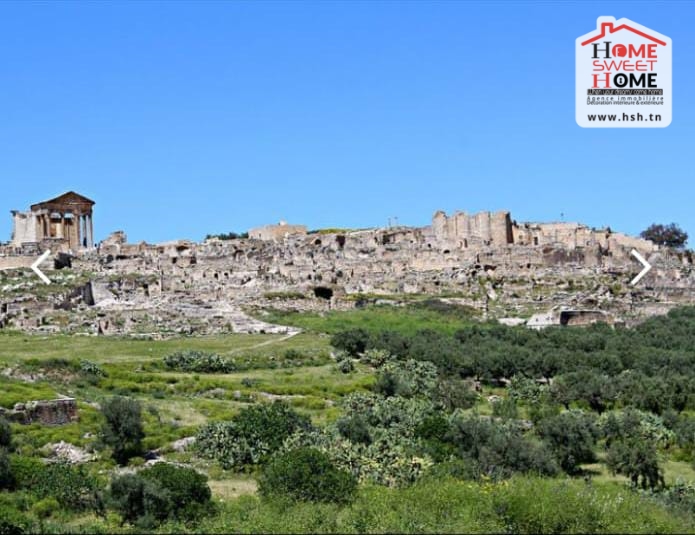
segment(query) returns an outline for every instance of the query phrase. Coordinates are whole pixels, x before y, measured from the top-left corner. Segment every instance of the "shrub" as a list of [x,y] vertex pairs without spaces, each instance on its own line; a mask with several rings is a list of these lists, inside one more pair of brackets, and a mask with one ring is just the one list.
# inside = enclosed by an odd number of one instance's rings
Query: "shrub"
[[177,466],[167,463],[158,463],[153,466],[143,470],[137,474],[127,474],[116,477],[111,481],[110,498],[111,504],[121,515],[123,520],[145,527],[154,525],[170,518],[185,520],[196,518],[208,510],[210,506],[211,491],[207,483],[207,477],[190,468]]
[[231,421],[227,422],[209,424],[201,429],[197,435],[196,448],[202,456],[218,460],[224,468],[241,467],[265,462],[269,456],[280,449],[284,440],[297,431],[311,427],[308,418],[301,416],[286,404],[281,402],[276,402],[271,404],[261,404],[242,409]]
[[477,475],[499,479],[509,477],[516,472],[525,473],[529,472],[545,475],[554,475],[558,471],[553,455],[544,444],[525,437],[516,426],[479,417],[463,417],[455,413],[450,422],[450,427],[445,440],[455,446],[460,457],[477,465]]
[[109,446],[113,449],[113,457],[120,465],[125,465],[131,457],[138,455],[142,452],[142,441],[144,434],[142,423],[141,404],[137,401],[130,398],[117,396],[106,400],[102,404],[101,411],[105,419],[101,429],[101,440],[104,445]]
[[687,514],[692,516],[695,515],[695,484],[678,479],[674,484],[656,494],[656,496],[660,501],[684,511]]
[[12,472],[9,457],[7,452],[4,448],[0,448],[0,489],[9,489],[13,487],[15,482]]
[[518,411],[516,403],[513,398],[502,398],[492,403],[492,411],[494,416],[504,419],[512,420],[518,418]]
[[30,526],[29,520],[26,516],[15,509],[4,504],[0,504],[0,534],[5,535],[21,535],[25,533],[29,530]]
[[472,387],[470,382],[459,379],[444,378],[440,378],[437,383],[436,397],[435,398],[438,403],[442,405],[444,409],[451,412],[456,409],[469,409],[475,406],[479,399],[479,395]]
[[284,453],[272,459],[264,469],[259,479],[259,492],[263,497],[278,496],[286,496],[299,501],[348,503],[354,499],[357,487],[357,481],[353,475],[334,466],[327,455],[315,449],[309,448],[302,448]]
[[80,372],[86,375],[90,375],[96,377],[106,377],[107,375],[105,371],[97,364],[87,360],[80,360]]
[[674,426],[675,428],[676,439],[679,447],[691,457],[695,454],[695,418],[689,417],[680,417]]
[[375,392],[379,393],[385,396],[416,397],[421,396],[432,397],[437,389],[437,368],[433,363],[425,361],[408,360],[403,362],[389,362],[381,368],[374,388]]
[[389,353],[389,352],[383,349],[370,348],[365,351],[360,360],[366,365],[371,366],[375,368],[379,368],[389,361],[394,359]]
[[337,362],[336,367],[339,372],[346,374],[350,373],[355,370],[355,366],[353,361],[349,358],[346,358]]
[[60,505],[57,499],[53,497],[47,497],[35,503],[32,507],[32,512],[39,518],[44,519],[52,516],[55,512],[60,510]]
[[580,463],[586,463],[595,461],[594,450],[599,433],[591,416],[580,411],[568,411],[542,421],[538,427],[538,433],[551,447],[562,469],[570,474],[577,473]]
[[236,365],[232,360],[224,358],[214,353],[210,353],[192,350],[179,351],[165,357],[164,362],[167,368],[184,371],[203,373],[229,373],[236,370]]
[[171,505],[165,492],[155,484],[136,474],[126,474],[114,478],[111,483],[110,494],[110,504],[122,517],[123,522],[137,523],[143,527],[149,527],[167,518],[171,512]]
[[12,446],[12,431],[10,423],[4,418],[0,416],[0,448],[4,448],[10,450]]
[[601,416],[598,421],[600,430],[605,438],[606,450],[610,447],[614,441],[618,441],[628,438],[640,438],[660,448],[668,448],[676,439],[676,433],[665,426],[662,418],[654,414],[629,408],[623,411],[612,411]]
[[354,443],[363,444],[367,445],[371,443],[371,437],[368,423],[363,416],[356,414],[349,417],[344,417],[335,422],[340,435]]
[[190,506],[204,504],[210,501],[211,492],[207,482],[207,477],[191,468],[178,466],[162,462],[157,463],[141,472],[142,477],[146,480],[155,482],[169,494],[172,503],[177,507],[176,514],[186,513]]
[[613,442],[607,452],[606,464],[613,473],[618,473],[629,477],[633,486],[652,489],[665,486],[663,474],[658,464],[657,454],[654,445],[639,437],[634,436]]
[[356,328],[338,332],[332,336],[330,343],[334,348],[344,350],[353,357],[357,357],[365,351],[370,341],[370,336],[369,332],[361,328]]
[[15,455],[11,455],[10,462],[11,472],[15,481],[16,488],[21,489],[31,489],[36,486],[46,466],[40,459],[34,457],[30,457]]
[[103,502],[98,481],[88,473],[84,466],[72,465],[61,462],[41,466],[32,476],[30,481],[24,480],[23,484],[30,483],[31,487],[25,487],[41,499],[48,498],[55,498],[62,508],[77,511],[95,511],[99,513],[103,512]]

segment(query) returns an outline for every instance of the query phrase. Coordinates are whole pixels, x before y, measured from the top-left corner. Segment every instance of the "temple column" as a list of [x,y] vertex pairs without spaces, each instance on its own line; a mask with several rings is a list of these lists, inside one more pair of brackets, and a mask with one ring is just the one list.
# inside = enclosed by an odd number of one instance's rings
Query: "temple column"
[[88,218],[87,222],[88,226],[88,247],[91,248],[94,246],[93,230],[93,226],[92,217],[90,213],[87,217]]
[[79,235],[78,239],[80,248],[85,247],[86,241],[85,243],[86,235],[86,216],[80,214],[79,219]]

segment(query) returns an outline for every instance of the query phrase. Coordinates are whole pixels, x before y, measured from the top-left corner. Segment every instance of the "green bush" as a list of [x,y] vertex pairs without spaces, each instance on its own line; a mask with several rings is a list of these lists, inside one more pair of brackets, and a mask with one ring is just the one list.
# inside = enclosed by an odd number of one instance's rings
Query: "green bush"
[[9,489],[13,487],[15,483],[15,480],[12,473],[11,465],[8,453],[6,449],[0,447],[0,489]]
[[355,370],[355,366],[353,361],[349,358],[342,359],[344,360],[339,360],[336,365],[337,370],[343,374],[347,374],[351,373]]
[[60,511],[61,507],[57,499],[53,497],[47,497],[35,503],[32,507],[32,511],[34,515],[41,519],[45,519],[53,515],[56,511]]
[[163,362],[167,368],[182,371],[205,373],[229,373],[234,371],[238,368],[232,360],[224,358],[214,353],[209,353],[201,351],[189,350],[175,352],[165,357]]
[[25,488],[41,499],[54,498],[63,508],[75,511],[87,511],[102,512],[104,506],[99,483],[94,477],[90,475],[85,467],[80,465],[72,465],[63,462],[44,465],[36,465],[37,471],[28,478],[26,473],[20,476],[23,480],[19,483]]
[[594,423],[594,418],[590,415],[577,410],[572,410],[544,420],[538,426],[538,435],[549,444],[555,455],[561,468],[568,473],[572,474],[577,472],[580,464],[594,462],[596,457],[594,451],[599,432]]
[[512,420],[518,418],[518,410],[516,402],[513,398],[508,397],[506,398],[502,398],[492,403],[492,411],[494,416],[504,419]]
[[126,474],[116,477],[112,480],[109,494],[111,507],[120,514],[123,522],[129,522],[144,527],[151,527],[167,519],[171,513],[171,503],[166,492],[154,483],[136,474]]
[[286,496],[299,501],[349,503],[354,499],[357,486],[357,481],[353,475],[334,466],[327,455],[315,449],[303,448],[284,453],[273,458],[263,470],[259,480],[259,492],[263,497],[276,496]]
[[271,404],[260,404],[243,409],[228,422],[214,423],[206,425],[198,433],[195,447],[202,456],[218,460],[224,468],[241,468],[247,465],[255,465],[265,462],[269,456],[280,449],[284,440],[297,431],[310,428],[309,419],[297,413],[285,403],[275,402]]
[[381,349],[371,348],[366,350],[360,359],[361,362],[367,365],[375,368],[379,368],[388,362],[394,359],[387,350]]
[[546,475],[555,475],[558,470],[554,457],[546,445],[523,435],[520,429],[512,422],[501,423],[486,418],[453,414],[445,441],[452,444],[461,458],[470,462],[477,467],[475,471],[478,477],[489,477],[499,479],[510,477],[516,472]]
[[444,378],[440,377],[437,382],[435,399],[446,411],[451,412],[457,409],[469,409],[475,406],[480,398],[479,394],[475,391],[470,382],[455,378]]
[[387,397],[393,396],[406,397],[434,397],[437,387],[437,367],[432,363],[427,361],[408,360],[401,362],[387,362],[380,370],[374,387],[374,391]]
[[21,513],[14,508],[4,504],[0,504],[0,535],[21,535],[28,532],[31,525],[27,516]]
[[341,436],[354,443],[368,445],[372,441],[368,422],[364,417],[358,414],[355,414],[348,417],[341,417],[336,423],[337,429]]
[[106,372],[97,364],[87,360],[80,360],[80,372],[88,376],[93,376],[98,378],[107,376]]
[[16,488],[21,489],[31,489],[36,486],[46,466],[39,458],[16,455],[10,455],[10,463],[11,471],[15,481]]
[[357,328],[338,332],[332,336],[330,343],[334,348],[346,351],[350,356],[357,357],[364,352],[367,348],[370,340],[370,336],[369,332],[361,328]]
[[194,469],[161,462],[140,472],[141,476],[146,480],[156,483],[167,492],[172,504],[176,507],[174,515],[194,516],[193,512],[200,506],[208,503],[211,498],[211,492],[207,482],[207,477]]
[[613,473],[618,473],[628,477],[634,487],[640,487],[644,489],[653,489],[663,487],[665,484],[662,471],[658,463],[657,453],[654,445],[639,437],[633,436],[614,441],[609,448],[606,459],[606,464]]
[[105,419],[100,436],[102,444],[111,447],[113,451],[113,457],[120,465],[126,465],[130,458],[142,453],[142,440],[144,436],[141,405],[137,400],[125,397],[116,396],[102,402],[101,411]]
[[110,502],[112,506],[121,516],[123,520],[143,527],[151,527],[168,519],[189,520],[197,518],[210,511],[211,503],[211,492],[207,482],[207,477],[190,468],[177,466],[167,463],[158,463],[153,466],[145,469],[136,474],[127,474],[116,477],[111,481]]
[[12,431],[10,423],[4,418],[0,416],[0,448],[4,448],[11,451],[12,443]]

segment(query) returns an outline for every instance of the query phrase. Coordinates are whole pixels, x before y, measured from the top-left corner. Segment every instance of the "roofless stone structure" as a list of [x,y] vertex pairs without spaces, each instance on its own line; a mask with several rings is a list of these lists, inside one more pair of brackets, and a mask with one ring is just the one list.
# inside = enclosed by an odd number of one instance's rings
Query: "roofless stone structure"
[[28,212],[12,211],[13,221],[13,233],[11,245],[18,248],[38,246],[42,249],[49,248],[56,251],[77,250],[81,248],[90,248],[94,246],[93,227],[93,207],[95,202],[77,193],[70,191],[55,198],[32,205]]

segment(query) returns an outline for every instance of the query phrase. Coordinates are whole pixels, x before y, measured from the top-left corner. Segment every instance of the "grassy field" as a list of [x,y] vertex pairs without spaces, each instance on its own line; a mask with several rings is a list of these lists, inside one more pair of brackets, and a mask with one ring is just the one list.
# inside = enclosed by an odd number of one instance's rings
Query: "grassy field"
[[[367,486],[360,489],[357,501],[349,506],[273,503],[258,499],[254,474],[223,470],[217,462],[202,460],[190,452],[172,452],[171,442],[194,434],[207,422],[227,420],[249,404],[281,399],[322,427],[341,415],[340,400],[349,393],[370,390],[376,381],[375,370],[358,362],[353,373],[340,373],[331,355],[330,334],[340,330],[360,327],[372,332],[387,329],[409,334],[422,329],[432,329],[448,335],[480,319],[463,307],[414,303],[403,307],[381,306],[322,314],[297,314],[274,311],[262,319],[300,327],[305,331],[296,335],[232,335],[151,340],[63,335],[40,336],[0,330],[0,406],[10,408],[17,402],[68,396],[78,399],[80,421],[65,426],[13,425],[16,454],[42,457],[47,444],[65,441],[91,451],[95,447],[102,420],[98,406],[107,396],[122,395],[140,400],[143,408],[146,449],[159,451],[169,460],[188,464],[206,473],[219,513],[197,525],[162,526],[159,531],[248,532],[497,532],[613,532],[694,532],[692,519],[683,518],[628,491],[625,478],[611,473],[603,462],[582,466],[586,479],[561,477],[538,480],[519,476],[499,484],[426,479],[412,487],[400,489]],[[237,368],[229,373],[187,373],[168,368],[163,361],[167,355],[183,350],[211,352],[232,360]],[[57,512],[46,526],[47,531],[104,530],[128,531],[113,518],[97,519],[92,514],[60,516]],[[680,480],[695,482],[694,465],[665,454],[661,460],[667,485]],[[484,386],[479,402],[466,412],[489,416],[493,412],[487,396],[506,396],[505,388]],[[97,365],[104,374],[100,378],[87,375],[80,370],[84,360]],[[104,475],[116,466],[113,461],[105,457],[93,462]],[[536,492],[544,495],[545,504],[558,505],[559,509],[533,508]],[[523,406],[519,417],[527,417]]]
[[[0,332],[0,359],[6,372],[0,379],[0,406],[10,408],[16,403],[39,399],[51,399],[61,396],[75,397],[79,402],[80,422],[58,427],[49,427],[38,425],[16,426],[18,443],[23,452],[32,453],[48,442],[67,441],[79,446],[90,445],[99,427],[96,405],[107,395],[125,395],[141,400],[145,408],[146,447],[154,449],[166,446],[169,442],[192,434],[206,421],[227,419],[242,407],[254,402],[282,398],[317,423],[329,421],[337,416],[336,402],[348,392],[367,388],[373,381],[372,375],[363,369],[348,375],[336,371],[330,355],[328,337],[315,334],[301,334],[290,337],[282,335],[235,335],[163,340],[145,340],[63,335],[35,336],[9,331]],[[189,349],[216,353],[233,358],[246,370],[228,374],[193,374],[168,370],[162,363],[162,358],[176,351]],[[85,379],[78,371],[82,359],[98,364],[106,375],[95,384]]]
[[480,319],[476,312],[467,307],[441,303],[434,305],[432,301],[420,299],[403,306],[383,305],[322,313],[303,313],[272,310],[260,316],[263,320],[278,324],[294,326],[315,333],[333,333],[347,329],[362,328],[372,332],[383,330],[392,330],[407,334],[424,329],[430,329],[444,333],[451,334],[464,326]]
[[255,349],[263,348],[262,354],[285,351],[291,349],[313,352],[327,351],[329,347],[328,338],[309,334],[302,334],[289,338],[285,335],[255,334],[232,334],[221,336],[178,338],[163,340],[136,339],[132,338],[58,335],[38,336],[12,331],[0,331],[0,361],[10,364],[19,360],[33,359],[68,358],[85,359],[100,363],[129,361],[140,362],[159,359],[175,351],[187,349],[214,352],[224,355],[247,353],[253,355]]

